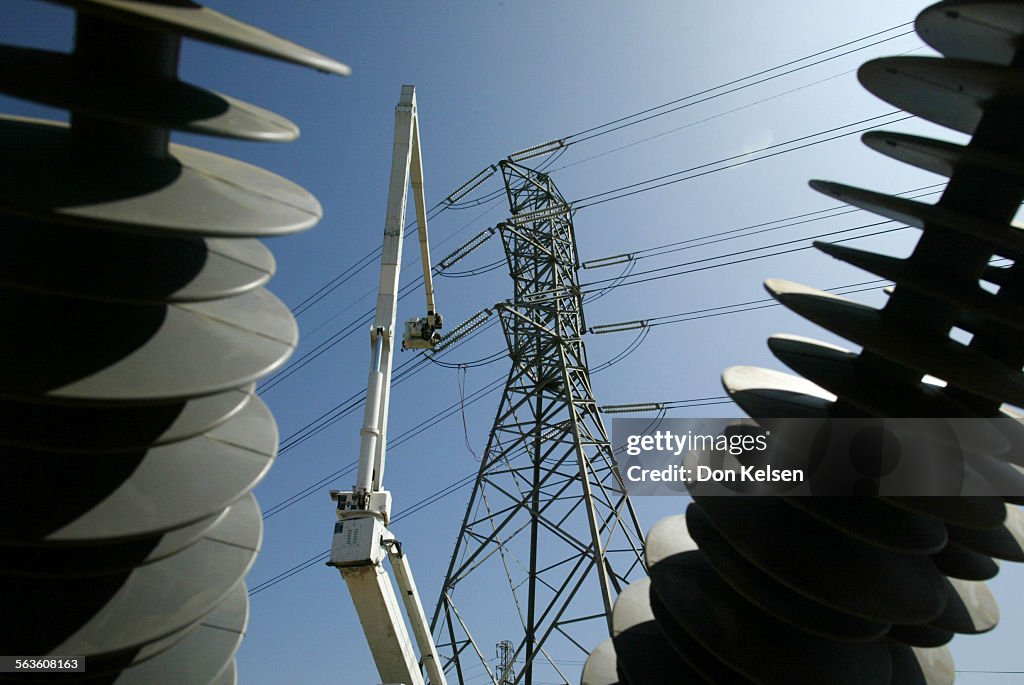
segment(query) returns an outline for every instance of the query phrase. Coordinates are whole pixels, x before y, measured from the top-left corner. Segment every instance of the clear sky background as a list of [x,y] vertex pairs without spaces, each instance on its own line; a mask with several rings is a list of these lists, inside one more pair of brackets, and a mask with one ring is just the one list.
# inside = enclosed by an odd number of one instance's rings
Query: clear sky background
[[[646,2],[337,2],[326,0],[210,0],[209,6],[331,56],[354,68],[347,80],[186,40],[182,52],[182,78],[289,116],[304,130],[300,141],[279,147],[176,135],[174,139],[266,167],[303,185],[321,200],[326,217],[313,231],[272,241],[279,269],[269,288],[294,308],[380,246],[395,107],[402,83],[417,85],[428,205],[434,205],[481,169],[517,150],[574,133],[755,74],[762,74],[678,103],[686,107],[573,145],[548,167],[566,199],[576,200],[686,169],[710,173],[624,198],[613,194],[582,201],[574,222],[583,261],[765,224],[671,252],[655,251],[635,264],[633,273],[674,266],[625,282],[586,308],[588,325],[668,316],[639,343],[636,332],[586,336],[592,368],[614,360],[636,343],[635,350],[593,377],[599,404],[722,397],[719,374],[730,365],[755,364],[781,369],[765,347],[768,334],[799,333],[844,344],[764,299],[763,278],[782,277],[829,289],[875,280],[806,248],[812,236],[855,237],[897,228],[861,211],[840,214],[837,203],[806,188],[809,178],[825,178],[893,193],[937,191],[942,179],[871,153],[852,132],[906,116],[861,89],[853,71],[868,58],[899,54],[931,55],[907,25],[925,5],[917,1]],[[351,487],[353,474],[330,477],[356,460],[361,411],[354,411],[298,444],[294,436],[333,408],[364,392],[368,360],[367,325],[357,320],[372,307],[378,263],[374,260],[298,316],[304,339],[293,360],[307,363],[267,382],[262,395],[277,418],[286,449],[256,493],[267,517],[263,551],[247,579],[251,589],[281,579],[252,597],[249,631],[238,655],[240,683],[377,683],[372,662],[343,582],[317,559],[329,546],[334,516],[327,489]],[[497,406],[498,389],[471,403],[472,394],[508,371],[500,353],[494,362],[465,371],[465,430],[460,411],[432,425],[439,411],[460,402],[459,371],[428,364],[393,390],[390,428],[392,446],[385,481],[395,497],[395,533],[409,551],[425,606],[432,611],[470,490],[446,488],[474,472]],[[1024,682],[1024,666],[1018,645],[1024,625],[1020,569],[1006,568],[992,584],[1003,610],[1003,624],[988,636],[954,639],[959,684],[1006,685]],[[453,270],[481,274],[437,280],[438,305],[450,327],[512,294],[506,271],[485,268],[502,259],[500,242],[494,239]],[[68,50],[72,12],[33,0],[6,0],[0,13],[0,42]],[[441,213],[429,224],[435,261],[507,214],[497,177],[456,208]],[[502,625],[483,600],[466,615],[489,655],[498,639],[518,639],[515,625]],[[446,362],[472,362],[505,350],[496,325],[449,353]],[[904,256],[919,234],[908,228],[852,241],[853,245]],[[683,500],[659,498],[636,501],[644,526],[686,507]],[[911,118],[887,128],[962,141],[958,135]],[[730,416],[739,413],[730,403],[675,410],[670,416]],[[56,118],[67,115],[0,97],[0,111]],[[618,276],[622,265],[580,272],[583,284]],[[423,314],[420,291],[403,300],[399,320]],[[878,285],[855,285],[857,300],[880,303]],[[403,284],[419,274],[418,253],[410,243]],[[578,674],[583,657],[566,654],[568,673]],[[810,223],[783,220],[832,208]],[[494,573],[494,593],[504,593],[505,576]],[[817,57],[774,71],[764,71],[819,52]],[[351,330],[319,357],[310,355]]]

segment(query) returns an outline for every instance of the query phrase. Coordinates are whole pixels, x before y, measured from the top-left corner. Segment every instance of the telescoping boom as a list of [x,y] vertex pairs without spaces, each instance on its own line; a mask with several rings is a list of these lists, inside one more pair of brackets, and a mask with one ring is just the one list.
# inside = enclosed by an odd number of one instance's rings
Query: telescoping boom
[[[402,348],[432,349],[439,339],[442,318],[435,310],[429,248],[420,145],[414,86],[405,85],[395,115],[394,145],[385,223],[380,281],[375,318],[370,331],[371,359],[356,484],[351,491],[331,491],[331,497],[337,504],[329,565],[337,567],[349,589],[383,684],[447,685],[403,547],[390,531],[391,494],[382,487],[386,452],[386,435],[396,323],[397,303],[408,190],[411,180],[426,295],[426,316],[405,322]],[[408,627],[401,611],[389,573],[383,563],[386,557],[391,564],[409,622]],[[410,626],[421,657],[417,657],[408,633]]]

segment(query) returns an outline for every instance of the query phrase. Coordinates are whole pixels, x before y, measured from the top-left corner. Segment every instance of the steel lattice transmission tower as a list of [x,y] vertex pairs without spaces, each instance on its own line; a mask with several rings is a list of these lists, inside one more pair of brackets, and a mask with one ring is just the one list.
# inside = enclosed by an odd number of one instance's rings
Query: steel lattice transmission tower
[[[493,573],[503,568],[512,591],[511,615],[522,624],[523,636],[516,646],[515,659],[520,666],[514,683],[532,684],[536,668],[548,669],[542,679],[551,683],[550,673],[574,683],[579,656],[610,630],[613,599],[627,579],[643,575],[642,532],[623,485],[591,387],[586,351],[582,338],[585,326],[577,272],[579,265],[570,207],[548,176],[506,160],[501,165],[512,218],[499,226],[514,288],[513,299],[497,305],[511,360],[510,372],[431,624],[440,650],[447,658],[446,669],[462,683],[467,660],[486,662],[477,645],[494,643],[487,634],[474,637],[470,624],[495,626],[505,636],[511,626],[499,616],[499,599],[493,587]],[[480,602],[480,587],[488,594],[489,613],[476,623],[468,611],[460,611],[460,597]],[[573,662],[568,674],[557,665],[560,658]]]

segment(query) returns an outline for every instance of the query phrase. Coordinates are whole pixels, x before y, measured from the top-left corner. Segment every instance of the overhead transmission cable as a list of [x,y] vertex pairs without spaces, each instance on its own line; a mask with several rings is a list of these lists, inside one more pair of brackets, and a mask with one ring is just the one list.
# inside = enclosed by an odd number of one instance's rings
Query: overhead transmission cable
[[[758,154],[764,151],[866,123],[872,121],[902,113],[898,110],[884,115],[880,115],[780,143],[756,152],[740,154],[675,172],[582,198],[571,203],[575,209],[591,206],[633,195],[748,163],[776,156],[831,140],[867,130],[875,126],[850,131],[795,147],[766,154]],[[351,335],[360,324],[364,325],[372,319],[373,310],[368,310],[354,323],[338,332],[270,378],[259,387],[264,393]],[[422,276],[399,290],[399,299],[405,296],[422,281]],[[724,162],[749,156],[757,153],[759,156],[712,169],[707,168]],[[704,171],[666,181],[663,180],[700,169]],[[887,123],[893,123],[913,117],[903,116]],[[647,185],[658,181],[664,181],[653,186]]]
[[[482,399],[497,389],[503,379],[497,378],[441,410],[402,433],[388,443],[389,448],[394,449],[457,413],[461,409]],[[312,493],[318,488],[354,470],[357,462],[353,461],[340,469],[322,478],[282,501],[268,508],[264,513],[265,519],[291,506]],[[320,425],[312,433],[305,435],[293,446],[308,439],[342,417],[333,417],[327,422]]]
[[[820,238],[833,236],[861,229],[898,223],[892,219],[821,234],[814,236],[791,240],[756,248],[752,248],[652,269],[635,273],[623,282],[618,283],[616,287],[645,283],[753,261],[764,258],[784,255],[813,249],[813,245],[807,242]],[[907,225],[897,225],[890,228],[879,230],[864,234],[834,239],[834,243],[847,242],[907,230]],[[743,257],[739,256],[794,243],[798,246],[769,253]],[[613,279],[600,279],[591,283],[581,284],[581,294],[595,292],[587,288]],[[714,264],[705,263],[730,257],[734,257],[731,261]]]
[[[397,514],[392,520],[393,523],[419,512],[451,495],[469,485],[475,481],[477,475],[476,470],[448,484]],[[329,549],[314,555],[266,580],[255,585],[249,591],[250,597],[274,586],[303,571],[327,560],[329,556]],[[697,402],[702,401],[709,404],[716,403],[719,398],[696,398],[692,400],[683,400],[661,403],[667,406],[682,408],[689,406],[702,406]],[[504,377],[497,381],[503,383]]]
[[[282,439],[279,454],[287,452],[353,412],[363,407],[365,400],[365,390],[359,390],[288,436]],[[399,365],[395,370],[392,384],[397,385],[411,377],[427,366],[427,362],[443,363],[424,354],[420,354],[413,357]],[[465,343],[463,339],[482,332],[493,325],[493,321],[485,324],[486,316],[474,329],[469,331],[457,341],[455,347]]]
[[[361,393],[357,393],[321,415],[305,426],[283,440],[281,452],[283,453],[295,447],[361,407],[364,400]],[[395,383],[399,383],[423,368],[424,360],[428,360],[435,364],[452,368],[457,368],[467,363],[455,364],[444,362],[426,355],[406,361],[396,369]],[[880,224],[895,223],[890,221],[884,221],[877,224],[870,224],[828,233],[824,233],[791,241],[786,241],[749,250],[736,252],[707,259],[713,260],[744,253],[767,249],[797,242],[810,241],[816,239]],[[632,353],[642,343],[645,336],[642,332],[637,340],[619,355],[594,369],[595,374]],[[626,324],[613,324],[592,327],[589,332],[596,333],[607,333],[644,327],[642,326],[630,326],[623,329],[624,325],[637,322],[626,322]],[[502,357],[503,352],[498,352],[467,364],[475,366],[488,364]],[[645,326],[662,325],[662,323],[670,323],[674,321],[663,321],[671,317],[653,317],[647,320]],[[782,252],[756,256],[742,261],[748,261],[765,257],[788,253],[795,250],[786,250]],[[684,265],[677,264],[669,267],[664,267],[643,272],[639,275],[649,274],[667,268],[677,268]],[[607,280],[613,283],[613,287],[621,282],[623,274]],[[757,303],[769,302],[767,305],[751,307],[750,309],[764,308],[762,306],[771,306],[771,300],[762,300]],[[713,308],[709,310],[700,310],[706,315],[694,318],[717,315],[705,313],[717,309],[726,308]],[[606,287],[596,291],[601,295],[610,288]],[[811,244],[797,249],[811,249]],[[484,328],[490,327],[494,323],[492,319]],[[725,266],[736,261],[725,264],[719,264],[714,266]],[[690,264],[708,260],[696,260]],[[477,328],[481,322],[475,322]],[[680,275],[673,273],[666,276]],[[870,235],[876,235],[882,232],[877,232]],[[854,236],[858,238],[865,236]]]
[[[623,360],[635,351],[644,340],[652,327],[752,311],[777,306],[777,302],[770,298],[755,300],[652,317],[646,319],[591,327],[588,332],[595,334],[601,334],[640,329],[644,329],[624,350],[605,363],[593,368],[592,373],[596,374]],[[495,378],[489,383],[404,432],[388,445],[393,448],[397,447],[423,431],[438,424],[498,389],[503,379]],[[355,461],[324,477],[283,501],[268,508],[263,517],[268,518],[304,499],[326,484],[355,469]],[[883,279],[878,279],[828,288],[827,291],[845,295],[884,288],[892,283]],[[683,404],[662,403],[668,408],[683,408]],[[717,398],[711,398],[710,404],[718,404]],[[316,433],[324,429],[326,425],[317,427]],[[709,398],[696,398],[693,402],[706,400]]]
[[[772,298],[762,298],[760,299],[681,312],[609,324],[600,324],[589,328],[588,332],[595,335],[625,332],[640,329],[647,329],[657,326],[681,323],[720,316],[742,313],[779,306],[778,302]],[[839,295],[847,295],[863,292],[879,290],[892,285],[891,281],[884,279],[875,279],[867,281],[824,289]]]
[[[890,112],[796,138],[749,152],[742,153],[667,174],[636,182],[577,199],[569,203],[574,210],[590,207],[707,175],[803,149],[858,133],[874,129],[879,125],[887,125],[915,118],[914,115],[907,115],[901,110],[895,110]],[[778,148],[864,124],[876,122],[866,127],[837,134],[829,137],[782,150]],[[887,121],[878,121],[895,115],[902,115]],[[777,150],[767,154],[761,154],[768,150]],[[716,166],[727,162],[733,162],[724,166]]]
[[[461,391],[459,401],[450,405],[422,422],[406,431],[389,443],[389,447],[395,448],[425,430],[454,415],[457,409],[463,413],[466,407],[497,390],[503,379],[497,378],[467,396]],[[302,443],[362,406],[363,398],[352,398],[356,400],[344,405],[343,412],[335,413],[334,409],[322,415],[283,441],[282,453]],[[269,518],[310,495],[318,488],[354,470],[357,462],[353,462],[311,484],[283,501],[268,508],[264,513],[264,519]],[[596,374],[622,361],[636,350],[643,341],[639,340],[631,343],[621,352],[606,362],[593,369],[591,373]],[[433,359],[428,355],[422,356],[434,363],[457,369],[467,368],[467,364],[450,364]],[[485,358],[489,364],[505,355],[506,351],[500,351]],[[422,368],[421,363],[410,373],[401,380]],[[493,321],[483,327],[493,325]]]
[[913,22],[906,22],[901,24],[774,66],[649,108],[564,136],[560,140],[570,143],[579,143],[648,120],[709,99],[707,98],[678,107],[672,108],[674,106],[771,73],[855,44],[904,28],[911,30],[808,64],[803,65],[731,90],[710,97],[716,97],[783,76],[905,36],[915,33],[912,28]]
[[[819,140],[796,147],[767,154],[762,154],[764,151],[816,137],[829,133],[872,121],[898,113],[894,112],[886,115],[881,115],[843,126],[819,132],[774,145],[754,152],[736,155],[698,166],[613,189],[579,199],[573,202],[574,209],[579,209],[600,204],[662,187],[744,164],[775,156],[832,140],[861,131],[850,131],[823,140]],[[287,367],[265,381],[260,387],[261,393],[269,390],[345,339],[355,331],[360,324],[365,325],[372,317],[372,310],[366,312],[355,321],[334,334],[311,351],[291,363]],[[365,257],[352,267],[343,272],[343,277],[338,277],[329,284],[323,287],[298,305],[304,311],[327,295],[373,261],[372,254],[379,254],[379,248],[373,252],[369,258]],[[439,213],[447,207],[446,203],[452,200],[456,194],[462,191],[461,197],[480,184],[468,183],[444,200],[434,205],[429,211]],[[804,58],[810,58],[900,28],[898,26],[887,30],[866,36],[856,41],[852,41]],[[635,116],[643,115],[687,99],[681,98],[657,107],[642,111]],[[760,72],[754,75],[725,84],[730,85],[761,74],[766,73],[791,63]],[[401,297],[408,293],[411,288],[417,286],[421,278],[402,289]],[[592,132],[605,127],[605,125],[590,128],[582,134],[574,134],[565,138],[568,139],[574,136]],[[707,168],[733,160],[740,160],[728,165],[712,169]],[[609,123],[618,124],[632,117],[624,117]],[[482,268],[467,275],[478,275],[487,271]],[[895,123],[911,117],[906,116],[884,123]],[[501,262],[494,262],[487,268],[498,268]],[[743,157],[748,157],[752,155],[758,155],[751,159],[742,160]],[[477,176],[490,170],[493,174],[493,165]],[[623,124],[614,129],[618,130],[629,124]],[[691,175],[676,178],[672,178],[687,173]],[[715,90],[710,88],[708,91],[701,91],[701,94]],[[597,137],[589,134],[586,139]],[[654,185],[650,185],[659,181],[665,181]],[[639,119],[632,123],[640,123]],[[803,60],[797,60],[792,63],[796,63]],[[410,228],[416,224],[410,223]],[[534,148],[543,148],[541,145]]]
[[[316,359],[371,322],[374,314],[374,309],[368,309],[354,320],[347,324],[310,350],[262,383],[259,388],[259,392],[266,392]],[[454,265],[483,245],[494,233],[496,229],[486,229],[476,235],[438,263],[433,269],[435,276]],[[423,276],[421,275],[399,289],[398,298],[400,302],[423,283]]]
[[[572,134],[562,139],[566,144],[558,153],[563,153],[568,144],[573,144],[601,136],[644,121],[676,111],[682,107],[666,110],[653,115],[653,113],[671,106],[729,86],[740,83],[751,78],[766,74],[784,67],[792,65],[862,41],[909,25],[904,24],[872,34],[784,64],[761,71],[743,78],[732,81],[714,88],[703,91],[630,115]],[[317,302],[348,280],[356,273],[370,264],[379,253],[379,249],[362,258],[304,300],[296,308],[296,313],[300,314],[307,310]],[[325,560],[329,554],[327,550],[306,560],[269,580],[259,584],[251,589],[249,595],[254,595],[312,566]],[[809,64],[804,65],[786,72],[781,73],[741,87],[747,87],[791,73],[833,59],[870,47],[907,34],[912,32],[907,32],[867,45]],[[475,477],[475,472],[448,486],[437,493],[423,500],[422,508],[443,498],[472,481]],[[681,178],[663,184],[600,200],[576,207],[591,206],[599,204],[656,188],[687,179]],[[673,176],[688,170],[671,175],[623,187],[585,198],[581,201],[594,199],[642,185]],[[455,203],[451,201],[447,207],[443,201],[429,210],[439,213]],[[420,510],[414,509],[408,513],[403,512],[395,520]],[[728,93],[740,89],[736,88]],[[683,106],[697,103],[693,102]],[[727,93],[718,93],[722,95]]]
[[[753,236],[855,213],[866,211],[847,205],[837,205],[832,207],[741,227],[707,234],[613,255],[585,261],[580,265],[582,269],[596,269],[687,250],[714,244]],[[938,183],[893,194],[911,199],[918,199],[938,194],[946,183]]]
[[[575,144],[682,109],[674,106],[771,73],[900,29],[911,26],[908,22],[849,41],[694,93],[567,135],[559,139],[563,144],[554,157],[547,159],[542,167],[550,166],[565,150],[568,145]],[[427,211],[428,220],[448,209],[467,208],[487,203],[501,196],[502,190],[495,190],[483,198],[468,203],[462,199],[490,178],[497,169],[491,164]],[[380,253],[379,247],[362,257],[333,279],[306,298],[294,308],[296,314],[301,314],[371,263]],[[866,45],[747,84],[744,88],[776,78],[913,33],[908,31]],[[710,97],[717,97],[738,89],[733,89]],[[410,222],[407,229],[414,227],[416,223]]]
[[[486,397],[498,389],[504,381],[504,376],[492,380],[483,386],[443,409],[402,433],[387,446],[393,450],[408,441],[417,437],[425,431],[456,414],[465,407],[469,406]],[[323,486],[355,470],[358,461],[354,461],[327,475],[264,511],[263,519],[268,519],[318,491]]]

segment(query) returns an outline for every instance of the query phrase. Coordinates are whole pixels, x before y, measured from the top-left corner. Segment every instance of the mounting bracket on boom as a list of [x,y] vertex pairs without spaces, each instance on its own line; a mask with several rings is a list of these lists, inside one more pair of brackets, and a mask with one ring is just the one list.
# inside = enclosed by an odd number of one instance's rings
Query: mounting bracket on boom
[[[435,310],[414,86],[405,85],[396,108],[394,142],[375,319],[370,330],[371,360],[361,439],[357,479],[351,491],[331,491],[331,497],[337,504],[329,565],[338,568],[349,589],[382,681],[407,685],[447,685],[405,553],[389,529],[392,494],[382,488],[386,449],[387,424],[395,335],[397,305],[408,187],[413,188],[428,315],[405,322],[402,348],[432,349],[439,339],[442,318]],[[418,660],[388,572],[384,565],[385,557],[391,562],[407,616],[421,655]]]

